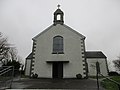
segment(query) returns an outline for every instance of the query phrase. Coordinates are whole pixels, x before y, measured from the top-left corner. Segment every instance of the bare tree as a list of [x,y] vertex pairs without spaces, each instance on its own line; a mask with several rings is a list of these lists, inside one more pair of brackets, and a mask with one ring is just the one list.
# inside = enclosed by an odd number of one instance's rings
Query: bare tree
[[4,38],[0,32],[0,61],[3,63],[5,63],[5,61],[8,61],[9,55],[10,46],[7,41],[7,38]]
[[17,50],[14,46],[13,48],[13,45],[8,43],[8,39],[4,37],[3,36],[0,32],[0,62],[2,62],[2,64],[7,64],[8,61],[13,61],[13,60],[17,61],[18,57],[17,59],[18,54],[17,56]]
[[18,61],[22,64],[24,64],[23,58],[22,57],[18,55],[17,57]]
[[120,71],[120,57],[119,55],[118,59],[114,60],[113,62],[115,67],[117,71]]
[[16,60],[17,62],[18,57],[17,53],[17,49],[15,47],[11,47],[9,51],[11,61]]

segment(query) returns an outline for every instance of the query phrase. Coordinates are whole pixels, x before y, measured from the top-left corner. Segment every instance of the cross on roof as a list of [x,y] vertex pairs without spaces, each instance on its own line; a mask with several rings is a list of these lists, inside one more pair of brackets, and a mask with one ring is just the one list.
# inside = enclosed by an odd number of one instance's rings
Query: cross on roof
[[59,10],[60,5],[58,4],[57,6]]

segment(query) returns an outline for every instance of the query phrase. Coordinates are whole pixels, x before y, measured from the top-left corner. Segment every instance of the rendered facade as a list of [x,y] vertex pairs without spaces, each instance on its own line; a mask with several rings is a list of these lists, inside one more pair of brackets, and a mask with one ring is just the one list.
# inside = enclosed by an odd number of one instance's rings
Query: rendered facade
[[[86,55],[85,44],[85,36],[84,36],[71,28],[68,26],[64,24],[64,14],[62,10],[58,8],[54,13],[54,17],[53,24],[32,39],[33,41],[33,47],[32,52],[28,56],[26,59],[25,75],[30,76],[34,75],[32,74],[36,74],[41,78],[76,78],[77,73],[82,75],[82,78],[85,78],[89,76],[87,75],[94,75],[95,73],[91,71],[93,69],[89,67],[89,63],[91,63],[91,61],[95,61],[97,59],[91,58],[89,58],[93,60],[89,60]],[[106,68],[105,74],[106,76],[107,74],[107,67],[106,58],[104,59],[103,57],[103,60],[97,60],[105,62],[103,66],[101,66]]]

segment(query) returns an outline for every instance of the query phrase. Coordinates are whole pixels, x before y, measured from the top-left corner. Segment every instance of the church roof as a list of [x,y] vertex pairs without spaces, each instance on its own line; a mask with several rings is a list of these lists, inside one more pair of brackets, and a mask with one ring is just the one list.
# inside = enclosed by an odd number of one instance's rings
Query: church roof
[[[58,5],[58,9],[54,12],[54,19],[53,23],[54,21],[53,25],[50,26],[42,32],[38,34],[38,35],[33,38],[33,40],[36,40],[39,36],[43,34],[52,28],[58,26],[56,25],[60,25],[73,32],[77,34],[81,37],[83,38],[81,39],[85,39],[85,36],[84,36],[78,32],[74,30],[68,26],[64,24],[64,22],[63,15],[64,17],[63,13],[64,14],[62,10],[60,8],[59,10],[60,5]],[[60,21],[58,18],[57,20],[57,15],[60,15]]]
[[[86,38],[86,37],[75,30],[68,26],[64,24],[63,25],[59,24],[60,25],[75,33],[84,39]],[[36,40],[39,36],[43,34],[49,30],[53,27],[57,26],[56,25],[52,25],[50,26],[42,32],[37,35],[33,38],[32,39],[32,40]]]
[[61,9],[57,9],[54,13],[55,14],[63,14],[63,11]]
[[86,54],[86,58],[108,58],[100,51],[87,51]]
[[32,59],[33,55],[33,53],[30,53],[27,57],[26,59]]

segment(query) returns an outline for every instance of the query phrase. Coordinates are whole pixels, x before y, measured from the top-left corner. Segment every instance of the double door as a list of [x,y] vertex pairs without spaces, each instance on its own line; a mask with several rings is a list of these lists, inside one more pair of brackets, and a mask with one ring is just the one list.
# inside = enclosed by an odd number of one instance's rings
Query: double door
[[55,78],[63,78],[63,63],[61,62],[54,62],[52,65],[52,77]]

